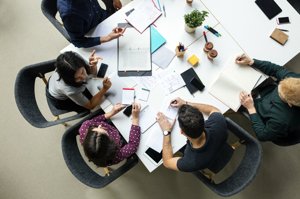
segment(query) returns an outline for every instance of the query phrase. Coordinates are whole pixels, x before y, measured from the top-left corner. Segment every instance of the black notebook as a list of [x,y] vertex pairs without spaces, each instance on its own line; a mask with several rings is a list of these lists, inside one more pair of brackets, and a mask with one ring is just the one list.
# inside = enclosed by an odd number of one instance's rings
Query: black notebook
[[281,12],[283,11],[281,9],[274,0],[256,0],[255,2],[268,18],[271,19],[277,15]]
[[298,13],[300,14],[300,1],[298,0],[287,0]]
[[190,93],[192,94],[198,90],[201,90],[191,84],[191,80],[194,78],[200,82],[203,86],[202,91],[204,87],[205,87],[198,76],[193,68],[189,68],[188,70],[184,71],[181,75],[186,84],[186,86]]

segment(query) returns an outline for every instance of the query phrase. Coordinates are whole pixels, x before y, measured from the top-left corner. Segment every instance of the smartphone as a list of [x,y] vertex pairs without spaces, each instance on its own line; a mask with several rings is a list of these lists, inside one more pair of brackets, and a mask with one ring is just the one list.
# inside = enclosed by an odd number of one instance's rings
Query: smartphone
[[193,77],[190,81],[191,84],[196,88],[201,91],[205,88],[205,87],[202,82],[197,79]]
[[97,77],[102,78],[104,78],[107,70],[108,66],[107,64],[101,63],[100,69],[99,70],[97,74]]
[[281,17],[277,19],[275,20],[277,20],[277,24],[280,25],[281,24],[285,24],[290,23],[289,18],[290,17]]
[[149,147],[145,152],[144,154],[151,162],[157,166],[157,165],[161,163],[159,162],[162,162],[162,151],[159,153],[153,149]]
[[132,112],[132,105],[128,105],[130,106],[127,106],[123,112],[128,118],[131,114]]

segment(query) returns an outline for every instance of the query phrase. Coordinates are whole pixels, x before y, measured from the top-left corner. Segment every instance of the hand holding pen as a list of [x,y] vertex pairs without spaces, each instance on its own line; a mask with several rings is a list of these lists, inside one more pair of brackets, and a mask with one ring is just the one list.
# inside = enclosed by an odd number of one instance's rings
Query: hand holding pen
[[182,105],[186,103],[185,101],[178,97],[176,97],[176,98],[171,100],[170,105],[170,106],[174,107],[178,107],[178,108],[182,106]]
[[243,65],[247,65],[251,66],[254,62],[255,61],[244,54],[237,56],[235,60],[236,63],[239,64]]

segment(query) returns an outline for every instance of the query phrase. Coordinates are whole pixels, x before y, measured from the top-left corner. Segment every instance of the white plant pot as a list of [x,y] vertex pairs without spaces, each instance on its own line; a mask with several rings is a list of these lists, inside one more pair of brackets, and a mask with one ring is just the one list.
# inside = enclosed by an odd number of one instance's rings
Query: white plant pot
[[195,32],[196,28],[197,27],[193,28],[190,27],[186,25],[188,24],[185,24],[185,31],[189,33],[191,33]]

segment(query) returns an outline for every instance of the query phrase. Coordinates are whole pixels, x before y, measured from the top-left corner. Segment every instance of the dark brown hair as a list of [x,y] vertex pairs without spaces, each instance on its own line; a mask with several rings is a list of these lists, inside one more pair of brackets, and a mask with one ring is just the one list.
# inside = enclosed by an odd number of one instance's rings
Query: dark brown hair
[[105,167],[112,163],[115,159],[117,151],[117,143],[106,134],[100,133],[102,134],[100,134],[95,131],[92,130],[97,127],[93,126],[92,126],[88,128],[88,130],[85,139],[83,143],[83,148],[86,156],[88,157],[89,161],[91,161],[96,165],[99,167]]

